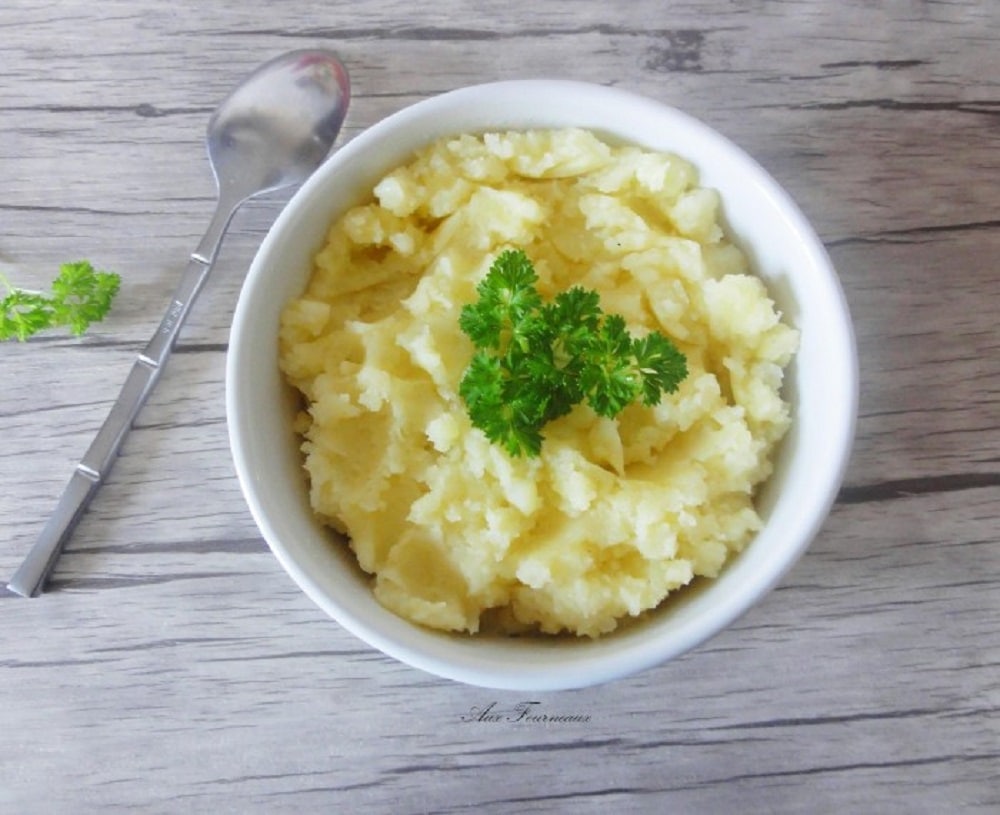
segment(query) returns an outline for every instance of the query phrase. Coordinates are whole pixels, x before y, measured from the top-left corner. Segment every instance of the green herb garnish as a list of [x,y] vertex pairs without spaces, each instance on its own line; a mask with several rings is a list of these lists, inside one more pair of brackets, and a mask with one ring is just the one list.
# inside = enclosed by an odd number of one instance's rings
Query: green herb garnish
[[477,289],[479,300],[462,308],[459,324],[476,349],[458,390],[466,404],[472,424],[514,456],[538,456],[543,438],[541,430],[547,423],[570,412],[574,405],[585,402],[599,415],[612,418],[638,398],[647,407],[658,404],[664,392],[674,392],[687,374],[686,359],[670,339],[656,331],[639,338],[631,336],[621,315],[603,313],[597,292],[577,286],[559,294],[546,304],[535,287],[538,278],[530,258],[521,250],[506,250],[497,257]]
[[64,326],[72,335],[80,335],[94,322],[102,320],[107,313],[120,287],[120,276],[114,273],[98,271],[86,260],[62,265],[59,273],[52,284],[50,293],[36,292],[14,287],[0,274],[0,284],[6,291],[6,295],[0,302],[0,340],[16,339],[22,341],[41,330]]

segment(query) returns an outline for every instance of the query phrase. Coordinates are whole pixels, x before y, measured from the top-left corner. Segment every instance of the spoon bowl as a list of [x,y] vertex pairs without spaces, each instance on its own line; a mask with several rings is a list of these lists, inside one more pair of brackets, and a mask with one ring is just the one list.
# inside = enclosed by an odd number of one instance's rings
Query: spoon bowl
[[350,91],[349,75],[336,56],[326,50],[292,51],[261,65],[221,102],[208,123],[207,148],[221,197],[239,200],[299,183],[309,176],[327,155],[340,129],[347,110]]
[[350,94],[347,71],[332,52],[317,49],[291,51],[259,66],[222,101],[208,122],[207,148],[218,191],[217,206],[211,222],[193,255],[155,334],[137,358],[110,413],[70,479],[55,510],[7,588],[27,598],[40,593],[64,545],[110,469],[135,418],[157,382],[183,324],[211,270],[228,225],[239,206],[251,197],[300,183],[317,169],[330,151],[346,115]]

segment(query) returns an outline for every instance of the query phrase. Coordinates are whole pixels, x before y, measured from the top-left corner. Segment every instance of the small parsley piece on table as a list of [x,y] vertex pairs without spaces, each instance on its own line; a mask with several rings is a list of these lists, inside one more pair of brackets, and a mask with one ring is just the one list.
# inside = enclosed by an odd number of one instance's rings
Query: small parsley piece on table
[[570,412],[575,405],[585,402],[599,415],[612,418],[637,399],[647,406],[657,405],[664,393],[674,392],[687,374],[686,359],[670,339],[656,331],[642,337],[632,337],[621,315],[603,313],[597,292],[577,286],[560,293],[550,302],[544,302],[535,285],[538,278],[532,263],[523,250],[507,250],[498,255],[477,288],[478,300],[463,307],[458,323],[476,349],[458,388],[473,425],[513,456],[538,456],[543,439],[542,428],[549,422]]
[[14,339],[23,341],[34,334],[51,328],[64,327],[75,336],[85,332],[91,323],[103,320],[120,288],[120,275],[113,273],[98,271],[86,260],[62,265],[49,293],[34,292],[14,287],[0,274],[0,285],[7,293],[0,301],[0,341]]

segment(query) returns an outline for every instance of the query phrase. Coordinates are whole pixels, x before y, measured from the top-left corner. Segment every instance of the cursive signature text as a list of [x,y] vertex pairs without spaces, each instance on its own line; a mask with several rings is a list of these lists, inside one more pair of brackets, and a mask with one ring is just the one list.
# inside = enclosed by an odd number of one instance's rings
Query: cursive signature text
[[503,708],[496,701],[482,707],[474,706],[467,712],[460,715],[460,721],[465,722],[545,724],[564,724],[587,723],[591,721],[591,714],[581,713],[549,713],[541,710],[541,702],[535,701],[525,701],[508,708]]

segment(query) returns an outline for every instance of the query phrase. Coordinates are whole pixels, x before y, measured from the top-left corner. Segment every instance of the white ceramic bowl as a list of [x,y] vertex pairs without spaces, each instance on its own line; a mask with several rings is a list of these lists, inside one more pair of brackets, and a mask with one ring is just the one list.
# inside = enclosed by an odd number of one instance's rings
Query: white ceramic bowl
[[[277,559],[308,596],[349,631],[381,651],[415,667],[462,682],[501,689],[543,691],[593,685],[637,672],[683,653],[723,629],[768,592],[803,553],[823,523],[839,488],[853,439],[858,380],[855,345],[848,310],[834,269],[815,233],[787,194],[745,153],[707,126],[663,104],[620,90],[569,81],[521,80],[465,88],[422,101],[383,120],[342,147],[294,196],[264,240],[242,290],[232,328],[227,371],[227,409],[235,466],[252,514]],[[467,131],[582,126],[614,139],[677,152],[698,166],[702,184],[719,189],[730,234],[746,250],[786,318],[801,331],[801,348],[787,375],[787,396],[792,401],[793,425],[780,450],[775,471],[758,498],[766,525],[748,547],[727,566],[720,577],[685,595],[642,623],[597,640],[477,638],[429,631],[405,621],[379,606],[350,549],[317,522],[310,511],[298,442],[291,428],[295,399],[281,379],[276,358],[279,315],[284,303],[301,292],[311,271],[311,260],[332,220],[367,195],[380,176],[410,158],[415,149],[441,136]]]

